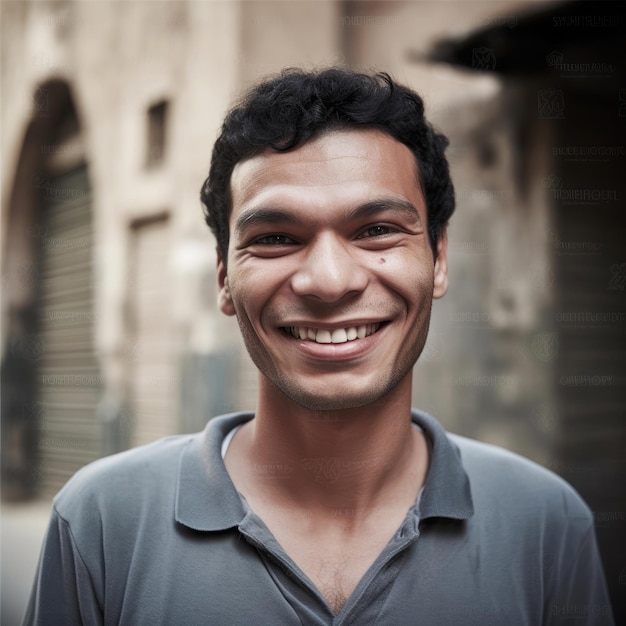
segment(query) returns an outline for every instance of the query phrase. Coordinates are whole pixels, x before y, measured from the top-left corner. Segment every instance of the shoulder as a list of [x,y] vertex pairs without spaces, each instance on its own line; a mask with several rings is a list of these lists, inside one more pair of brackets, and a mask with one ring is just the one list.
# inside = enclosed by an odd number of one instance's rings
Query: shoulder
[[103,515],[112,514],[121,508],[127,511],[148,502],[170,497],[175,489],[176,479],[181,455],[184,450],[199,435],[179,435],[162,439],[155,442],[102,458],[85,466],[76,473],[57,494],[54,500],[54,506],[60,517],[68,521],[76,520],[85,517],[85,511],[89,512],[88,517],[101,519]]
[[587,527],[593,524],[593,516],[589,508],[573,487],[553,472],[526,458],[500,447],[449,433],[448,438],[459,450],[462,464],[470,480],[472,494],[477,510],[482,506],[492,508],[496,502],[499,509],[505,509],[517,516],[549,519],[556,518],[562,521],[564,518]]
[[[131,524],[148,516],[163,516],[163,511],[171,511],[173,516],[184,463],[187,462],[187,478],[196,485],[203,482],[210,470],[207,464],[221,458],[220,449],[225,435],[235,426],[252,418],[251,413],[234,413],[211,418],[203,431],[194,434],[176,435],[94,461],[81,469],[71,478],[54,499],[54,507],[59,516],[71,525],[73,529],[94,532],[99,528],[111,523],[118,527],[119,523]],[[199,492],[195,487],[192,491],[196,499]]]

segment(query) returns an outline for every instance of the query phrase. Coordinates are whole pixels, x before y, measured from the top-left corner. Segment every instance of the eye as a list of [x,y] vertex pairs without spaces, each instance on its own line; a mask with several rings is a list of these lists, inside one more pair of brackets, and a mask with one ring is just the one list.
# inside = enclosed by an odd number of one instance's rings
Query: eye
[[368,238],[372,238],[384,236],[398,231],[390,226],[382,224],[376,224],[368,227],[358,235],[357,239]]
[[292,245],[296,243],[295,241],[286,235],[278,234],[271,234],[256,239],[251,243],[254,245],[258,244],[260,245],[273,246]]

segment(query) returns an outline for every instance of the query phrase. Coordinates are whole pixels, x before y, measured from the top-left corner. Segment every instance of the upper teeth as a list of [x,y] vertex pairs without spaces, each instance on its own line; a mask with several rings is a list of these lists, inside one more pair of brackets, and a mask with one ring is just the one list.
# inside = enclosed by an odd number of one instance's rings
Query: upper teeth
[[316,343],[328,344],[332,343],[337,344],[364,338],[376,332],[380,327],[380,323],[372,323],[352,327],[336,329],[332,331],[325,329],[315,329],[307,327],[291,326],[293,327],[286,327],[287,331],[296,338],[318,342]]

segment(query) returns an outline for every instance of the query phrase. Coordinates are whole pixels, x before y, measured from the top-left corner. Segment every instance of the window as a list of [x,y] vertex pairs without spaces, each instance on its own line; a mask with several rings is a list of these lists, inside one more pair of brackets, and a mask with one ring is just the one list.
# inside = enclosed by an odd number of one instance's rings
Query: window
[[168,102],[164,100],[149,107],[147,114],[147,136],[146,157],[145,162],[147,168],[153,168],[163,164],[166,145],[166,130],[168,107]]

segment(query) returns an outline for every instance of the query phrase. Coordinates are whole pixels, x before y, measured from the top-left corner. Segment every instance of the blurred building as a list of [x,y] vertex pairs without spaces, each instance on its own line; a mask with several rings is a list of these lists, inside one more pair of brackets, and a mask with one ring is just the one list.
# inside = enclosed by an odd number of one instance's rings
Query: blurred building
[[622,597],[626,579],[624,466],[624,361],[626,257],[624,239],[626,81],[624,77],[624,22],[615,3],[356,1],[56,2],[26,0],[2,3],[2,480],[5,499],[54,494],[78,468],[97,457],[172,434],[199,430],[212,415],[255,406],[256,373],[243,348],[235,321],[221,317],[215,305],[215,244],[203,220],[198,196],[223,115],[234,97],[260,77],[286,66],[320,67],[331,64],[386,71],[423,93],[430,119],[451,138],[449,155],[457,192],[457,211],[450,228],[451,291],[434,306],[430,339],[414,375],[415,404],[433,413],[452,431],[503,445],[550,467],[575,486],[598,515],[598,530],[614,600]]

